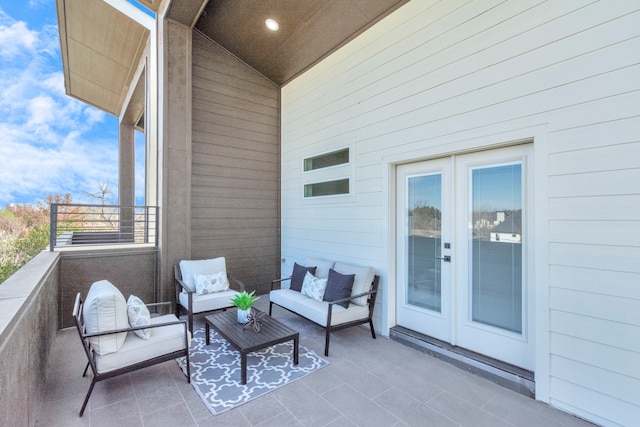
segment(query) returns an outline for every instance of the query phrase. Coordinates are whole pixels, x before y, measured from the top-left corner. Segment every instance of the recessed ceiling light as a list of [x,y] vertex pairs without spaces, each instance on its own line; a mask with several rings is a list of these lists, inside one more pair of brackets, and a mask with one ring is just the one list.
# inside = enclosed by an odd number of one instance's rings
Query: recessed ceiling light
[[276,31],[279,29],[279,25],[278,22],[273,19],[269,18],[270,19],[266,19],[265,24],[268,29],[272,31]]

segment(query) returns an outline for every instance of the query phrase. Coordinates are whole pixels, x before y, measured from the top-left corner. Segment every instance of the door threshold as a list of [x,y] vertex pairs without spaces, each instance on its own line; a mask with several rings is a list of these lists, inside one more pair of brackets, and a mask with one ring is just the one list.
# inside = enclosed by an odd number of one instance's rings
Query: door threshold
[[489,380],[497,384],[531,398],[535,398],[535,388],[534,373],[519,367],[452,345],[434,338],[400,326],[393,326],[389,332],[389,338],[452,364],[460,368]]

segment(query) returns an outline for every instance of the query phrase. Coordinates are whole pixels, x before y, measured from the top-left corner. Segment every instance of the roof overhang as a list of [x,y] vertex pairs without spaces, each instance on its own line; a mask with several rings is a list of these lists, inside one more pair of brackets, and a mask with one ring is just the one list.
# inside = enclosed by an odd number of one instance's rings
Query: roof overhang
[[[71,96],[116,116],[120,115],[147,43],[154,19],[124,0],[57,0],[57,8],[60,40],[66,93]],[[157,11],[159,0],[140,0],[141,4],[153,11]]]

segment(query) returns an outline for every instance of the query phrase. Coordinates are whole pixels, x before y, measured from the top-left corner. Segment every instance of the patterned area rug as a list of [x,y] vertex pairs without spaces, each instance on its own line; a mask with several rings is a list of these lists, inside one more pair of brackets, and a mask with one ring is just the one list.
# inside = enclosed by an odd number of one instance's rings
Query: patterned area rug
[[[282,343],[257,352],[250,353],[247,357],[247,384],[241,385],[240,353],[211,328],[210,346],[205,345],[204,327],[194,332],[190,350],[191,372],[191,383],[210,411],[216,415],[238,406],[303,377],[329,364],[329,362],[302,346],[299,346],[299,365],[293,365],[293,342]],[[185,373],[185,358],[179,358],[178,363]]]

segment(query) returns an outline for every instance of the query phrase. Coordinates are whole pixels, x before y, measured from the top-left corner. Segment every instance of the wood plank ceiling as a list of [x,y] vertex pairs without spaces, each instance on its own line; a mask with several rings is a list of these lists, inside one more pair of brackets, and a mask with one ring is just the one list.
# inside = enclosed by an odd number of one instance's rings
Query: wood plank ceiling
[[[278,85],[283,85],[408,1],[403,0],[209,0],[196,24],[195,28],[216,42],[269,79]],[[275,32],[269,31],[264,24],[267,18],[275,19],[281,28]]]
[[[167,17],[187,25],[195,24],[195,28],[279,86],[283,85],[408,1],[407,0],[174,0],[170,4]],[[124,14],[116,10],[103,0],[56,0],[66,89],[68,94],[119,117],[145,46],[149,31]],[[137,0],[155,14],[162,0]],[[279,21],[280,30],[271,33],[264,24],[267,17]]]

